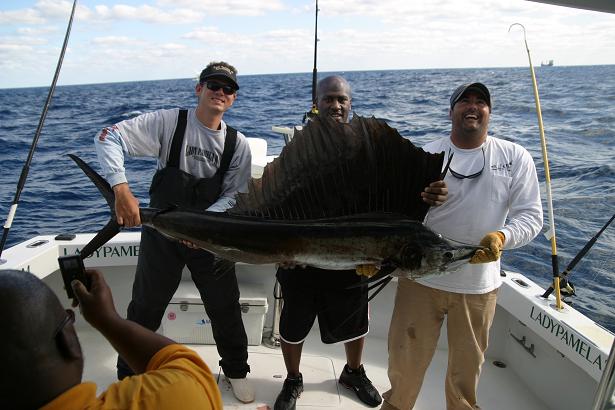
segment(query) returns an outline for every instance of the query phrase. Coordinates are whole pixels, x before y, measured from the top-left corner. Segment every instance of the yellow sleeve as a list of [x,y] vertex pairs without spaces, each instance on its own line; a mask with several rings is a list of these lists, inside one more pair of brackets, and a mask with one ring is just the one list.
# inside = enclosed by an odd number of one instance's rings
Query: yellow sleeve
[[102,408],[126,408],[137,407],[143,409],[223,409],[220,392],[215,379],[209,368],[196,352],[180,344],[173,344],[162,349],[153,356],[148,365],[145,373],[125,379],[113,385],[98,398],[104,402]]

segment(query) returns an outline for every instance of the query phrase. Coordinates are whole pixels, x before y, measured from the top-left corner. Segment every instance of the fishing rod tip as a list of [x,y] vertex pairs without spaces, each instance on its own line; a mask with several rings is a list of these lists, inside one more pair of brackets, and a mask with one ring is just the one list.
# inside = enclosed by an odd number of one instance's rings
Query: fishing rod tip
[[525,34],[525,27],[520,23],[514,23],[509,26],[508,32],[510,32],[513,26],[518,25],[522,28],[522,29]]

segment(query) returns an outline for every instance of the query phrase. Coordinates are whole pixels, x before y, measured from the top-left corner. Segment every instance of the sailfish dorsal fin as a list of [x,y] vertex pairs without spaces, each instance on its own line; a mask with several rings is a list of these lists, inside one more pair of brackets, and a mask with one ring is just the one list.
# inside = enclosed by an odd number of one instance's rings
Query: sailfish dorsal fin
[[444,154],[431,154],[417,147],[384,122],[373,117],[368,118],[355,115],[349,124],[338,123],[330,118],[317,117],[300,130],[296,130],[293,138],[276,159],[265,167],[262,178],[250,180],[247,193],[238,194],[236,205],[228,211],[232,214],[256,216],[269,219],[317,219],[371,213],[392,213],[404,215],[408,219],[423,220],[429,206],[421,200],[420,194],[428,184],[439,179]]

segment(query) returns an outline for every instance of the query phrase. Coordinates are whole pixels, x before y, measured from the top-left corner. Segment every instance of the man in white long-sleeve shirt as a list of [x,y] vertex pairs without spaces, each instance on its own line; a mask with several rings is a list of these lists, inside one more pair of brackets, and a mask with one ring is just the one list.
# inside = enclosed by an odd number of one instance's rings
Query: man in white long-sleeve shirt
[[518,144],[489,136],[487,132],[491,109],[490,92],[481,82],[461,85],[453,93],[450,100],[451,135],[427,144],[423,149],[430,152],[444,152],[452,158],[445,179],[448,189],[448,199],[442,206],[430,208],[424,223],[436,232],[457,243],[479,244],[485,248],[476,252],[471,261],[456,272],[417,280],[399,279],[393,315],[389,332],[389,377],[392,388],[385,393],[382,409],[409,409],[414,406],[426,371],[434,354],[444,317],[448,315],[447,326],[449,354],[445,393],[448,410],[478,409],[476,391],[496,305],[497,290],[501,284],[499,257],[502,249],[511,249],[527,244],[536,236],[542,227],[542,208],[535,165],[530,154]]
[[[127,227],[140,225],[139,202],[132,194],[124,171],[124,155],[157,157],[158,161],[150,189],[150,206],[163,209],[173,206],[202,210],[222,212],[234,205],[235,193],[246,190],[251,168],[251,154],[246,137],[223,122],[223,115],[234,103],[239,88],[235,68],[226,62],[211,62],[201,73],[195,91],[199,105],[189,110],[171,109],[147,113],[103,129],[95,138],[96,151],[103,171],[115,194],[115,209],[118,223]],[[223,371],[230,381],[235,395],[241,402],[254,401],[254,390],[246,378],[249,368],[247,361],[247,338],[241,317],[238,286],[233,263],[216,257],[211,253],[168,239],[151,228],[143,227],[137,268],[127,318],[155,331],[159,326],[165,310],[179,284],[184,266],[188,266],[210,319]],[[118,362],[118,375],[119,379],[134,373],[120,356]]]

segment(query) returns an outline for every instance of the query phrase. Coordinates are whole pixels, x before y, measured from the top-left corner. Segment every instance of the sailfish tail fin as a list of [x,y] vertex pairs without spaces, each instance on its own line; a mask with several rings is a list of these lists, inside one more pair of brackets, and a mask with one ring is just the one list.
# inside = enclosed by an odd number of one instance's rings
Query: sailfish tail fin
[[100,175],[85,162],[80,158],[73,154],[67,154],[82,170],[90,179],[94,184],[105,199],[111,210],[112,214],[116,213],[115,212],[115,196],[111,187],[109,183]]
[[82,259],[86,258],[120,232],[121,227],[117,222],[115,215],[115,196],[109,183],[85,162],[74,154],[68,154],[70,158],[74,161],[91,180],[105,199],[110,209],[111,214],[111,218],[107,224],[100,230],[90,242],[84,246],[80,253]]

